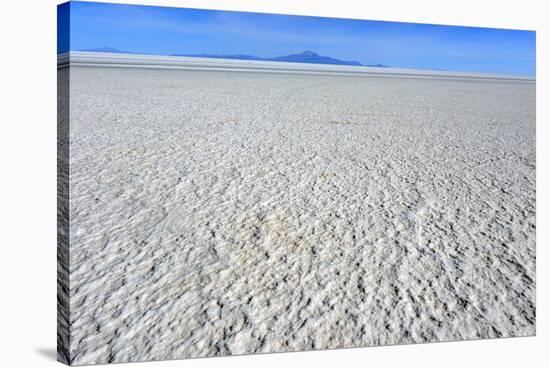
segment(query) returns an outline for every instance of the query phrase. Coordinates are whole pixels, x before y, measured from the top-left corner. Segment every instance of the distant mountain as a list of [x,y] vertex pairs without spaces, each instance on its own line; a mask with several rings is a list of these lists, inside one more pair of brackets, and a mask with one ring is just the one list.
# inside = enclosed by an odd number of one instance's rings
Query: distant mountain
[[307,50],[301,53],[271,58],[270,57],[269,61],[295,62],[302,63],[327,64],[340,65],[362,66],[361,62],[355,61],[348,61],[340,60],[326,56],[322,56],[310,50]]
[[381,64],[374,64],[370,65],[364,65],[370,67],[375,67],[388,68],[389,66]]
[[[303,63],[340,65],[357,66],[384,67],[389,67],[381,64],[365,65],[357,61],[349,61],[341,60],[326,56],[322,56],[310,50],[306,50],[301,53],[269,58],[265,58],[249,55],[229,55],[207,54],[173,54],[170,56],[200,57],[203,58],[229,59],[263,61],[288,62]],[[100,48],[87,49],[82,51],[95,52],[118,53],[139,54],[141,53],[123,51],[109,47],[98,47]]]
[[267,61],[286,62],[304,63],[323,64],[343,65],[362,66],[362,64],[357,61],[348,61],[340,60],[326,56],[322,56],[310,50],[307,50],[301,53],[283,56],[268,58],[264,58],[248,55],[222,55],[204,54],[196,55],[185,54],[187,55],[177,54],[173,56],[201,57],[230,59],[249,60]]

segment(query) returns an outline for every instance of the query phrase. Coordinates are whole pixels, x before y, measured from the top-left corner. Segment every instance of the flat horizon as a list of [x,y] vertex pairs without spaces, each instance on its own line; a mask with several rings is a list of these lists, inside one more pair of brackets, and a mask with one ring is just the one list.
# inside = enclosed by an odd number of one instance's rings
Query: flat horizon
[[464,79],[480,79],[500,81],[536,82],[535,76],[453,71],[445,70],[403,68],[396,68],[389,66],[365,65],[350,65],[323,63],[315,63],[260,59],[243,59],[227,57],[208,57],[204,55],[163,55],[84,50],[66,52],[58,55],[58,68],[81,66],[91,66],[105,68],[120,67],[166,69],[225,71],[297,74],[342,75],[361,77],[370,76],[399,77],[416,77]]
[[[319,55],[345,61],[354,61],[366,65],[382,65],[397,68],[534,76],[536,71],[535,52],[536,33],[532,31],[362,20],[197,9],[72,1],[58,6],[59,27],[58,54],[66,52],[110,48],[126,53],[161,55],[246,55],[262,58],[271,58],[295,54],[311,49]],[[70,18],[70,34],[64,34],[63,29],[67,29]]]

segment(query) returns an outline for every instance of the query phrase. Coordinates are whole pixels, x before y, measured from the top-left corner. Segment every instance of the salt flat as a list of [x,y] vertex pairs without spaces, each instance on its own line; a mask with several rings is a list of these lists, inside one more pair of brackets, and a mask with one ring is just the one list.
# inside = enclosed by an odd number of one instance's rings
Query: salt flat
[[528,82],[370,76],[366,77],[209,71],[82,67],[70,68],[70,224],[71,358],[75,364],[135,361],[424,342],[535,335],[535,84]]

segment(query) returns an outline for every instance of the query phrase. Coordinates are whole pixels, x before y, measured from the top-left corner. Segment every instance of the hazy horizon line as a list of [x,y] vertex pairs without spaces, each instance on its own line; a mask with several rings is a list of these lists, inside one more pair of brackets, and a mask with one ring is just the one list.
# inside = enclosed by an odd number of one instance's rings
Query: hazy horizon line
[[426,70],[439,70],[536,76],[536,33],[532,31],[366,20],[199,9],[127,4],[101,3],[73,1],[58,5],[58,52],[108,47],[127,53],[165,55],[243,55],[265,58],[294,54],[295,50],[313,50],[317,53],[341,60],[357,61],[364,65],[390,65],[397,68],[408,68]]

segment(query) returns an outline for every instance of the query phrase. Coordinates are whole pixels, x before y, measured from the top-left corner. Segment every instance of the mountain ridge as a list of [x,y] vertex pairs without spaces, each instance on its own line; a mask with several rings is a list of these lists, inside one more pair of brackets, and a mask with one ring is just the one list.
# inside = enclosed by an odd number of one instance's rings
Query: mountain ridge
[[[290,62],[299,63],[322,64],[334,65],[355,66],[384,67],[388,67],[387,65],[379,64],[372,64],[365,65],[358,61],[341,60],[327,56],[323,56],[311,50],[306,50],[300,53],[274,57],[260,57],[251,55],[241,54],[230,55],[210,54],[172,54],[168,56],[200,57],[205,58],[230,59],[260,61]],[[100,48],[86,49],[81,51],[94,52],[117,53],[137,54],[141,54],[143,53],[123,51],[109,47],[98,47]]]

